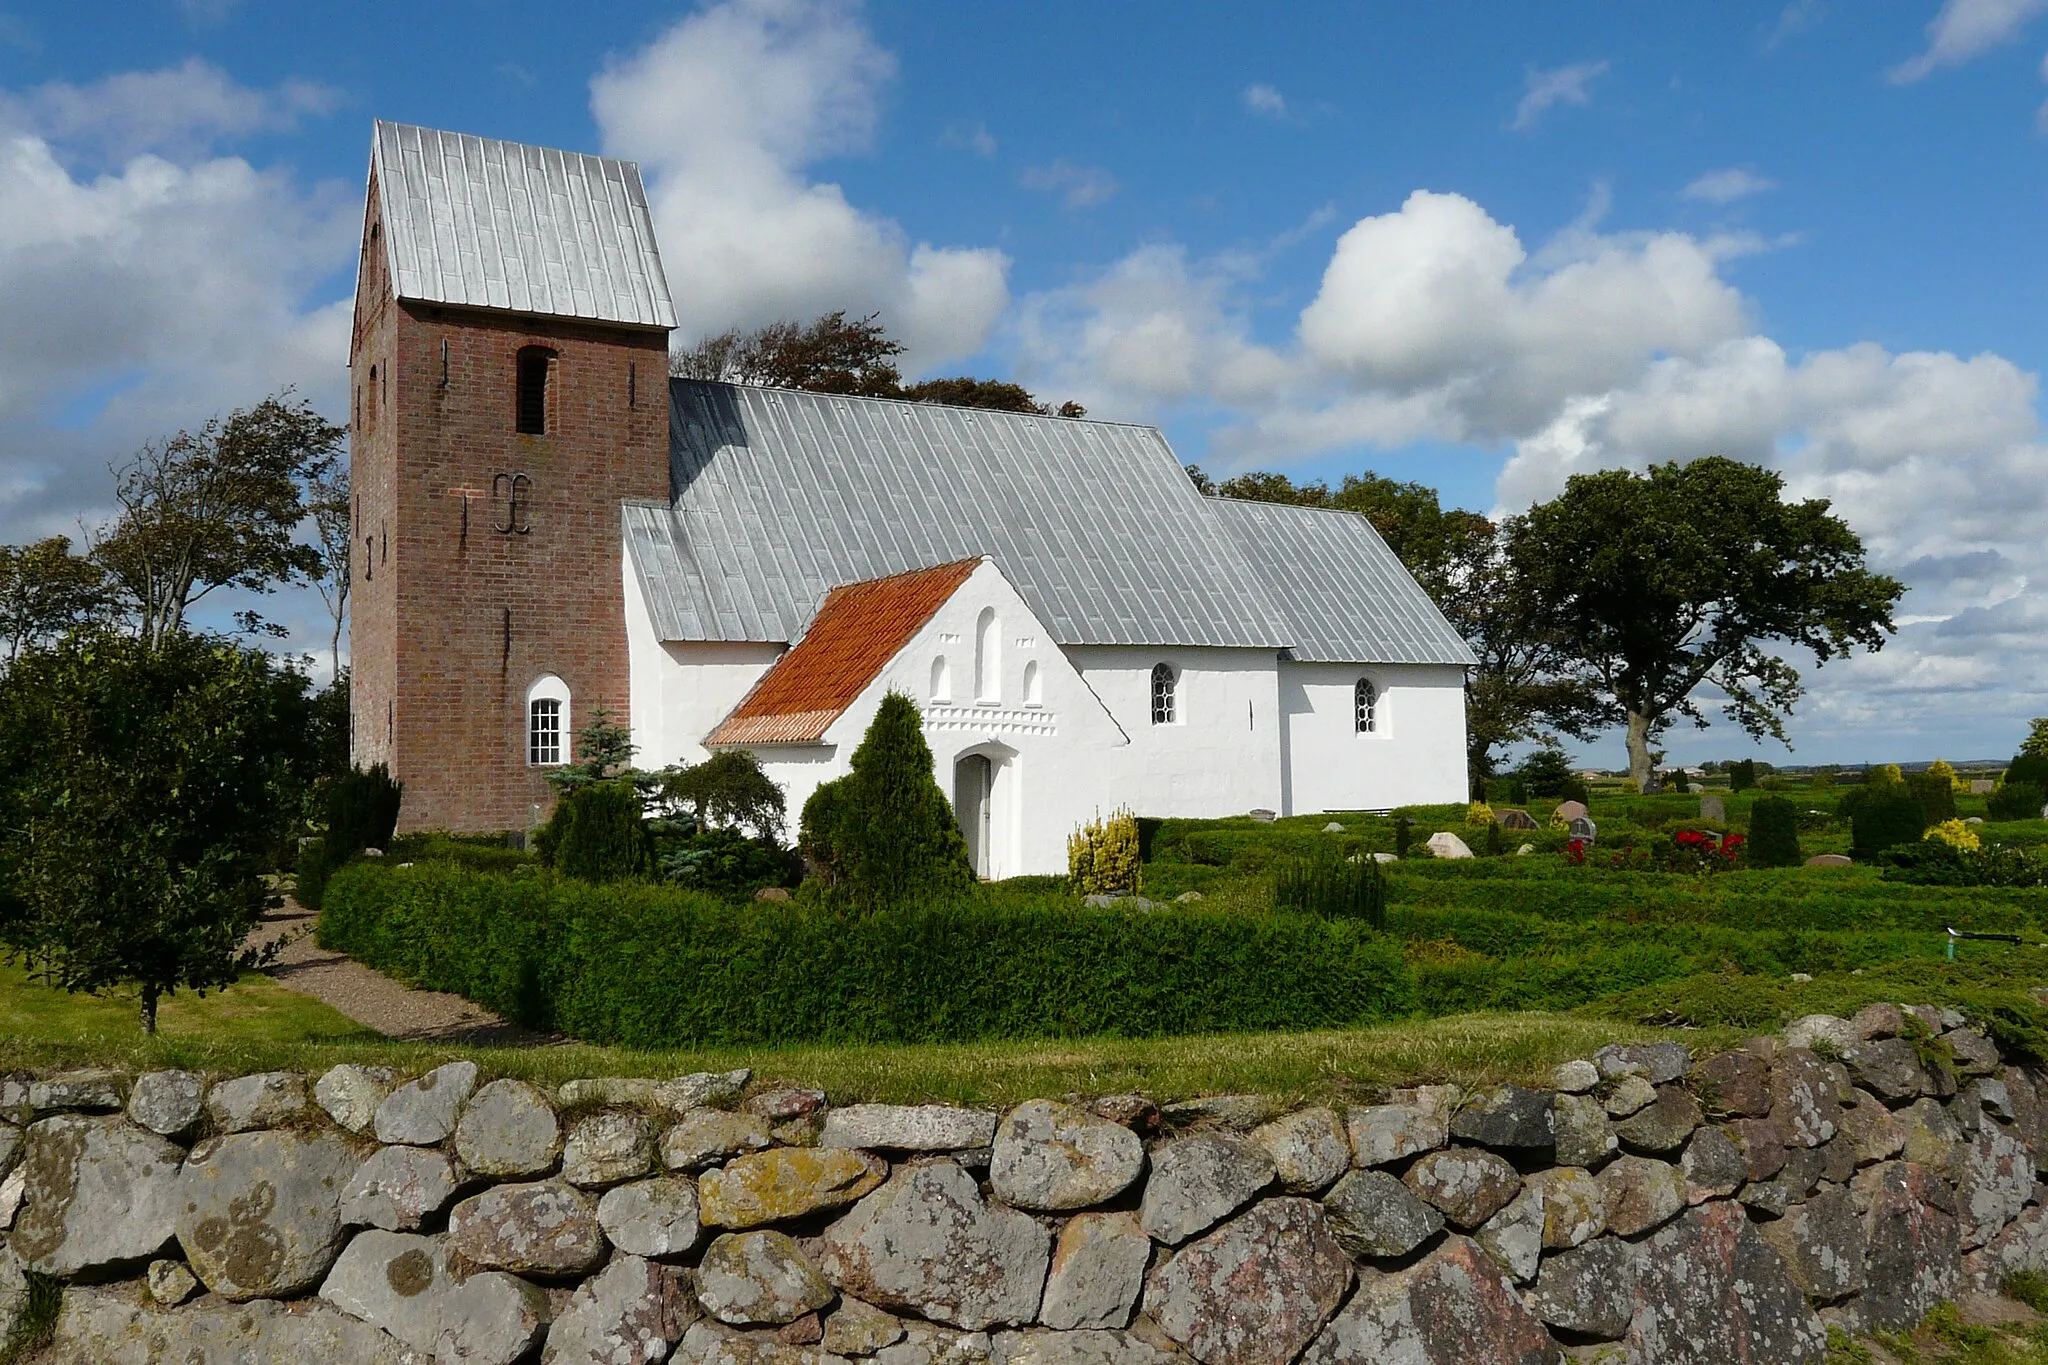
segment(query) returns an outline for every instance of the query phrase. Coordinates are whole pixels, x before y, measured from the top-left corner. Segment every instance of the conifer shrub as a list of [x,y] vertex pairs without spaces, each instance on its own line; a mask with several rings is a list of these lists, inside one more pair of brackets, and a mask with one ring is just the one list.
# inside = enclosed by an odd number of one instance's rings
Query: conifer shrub
[[1920,804],[1925,825],[1934,826],[1957,818],[1953,783],[1951,778],[1931,770],[1911,774],[1906,783]]
[[1883,783],[1868,786],[1860,793],[1852,812],[1852,856],[1859,861],[1871,861],[1887,849],[1903,844],[1918,842],[1927,825],[1920,799],[1902,783]]
[[1953,818],[1935,824],[1924,833],[1924,840],[1937,841],[1966,852],[1975,852],[1981,849],[1982,841],[1972,828],[1962,820]]
[[1384,930],[1386,919],[1386,885],[1379,863],[1368,854],[1358,854],[1355,861],[1328,852],[1311,859],[1288,859],[1277,864],[1272,877],[1275,910],[1331,918],[1360,920],[1377,930]]
[[904,904],[916,898],[955,895],[976,884],[964,837],[949,802],[934,780],[932,754],[923,737],[919,711],[908,697],[892,691],[885,697],[851,761],[851,771],[828,806],[829,819],[815,833],[829,854],[840,897],[866,908]]
[[2048,756],[2023,751],[2015,757],[2003,776],[2003,785],[2030,784],[2048,792]]
[[1792,867],[1801,865],[1803,858],[1797,835],[1797,812],[1792,802],[1784,797],[1769,796],[1756,799],[1751,809],[1746,852],[1750,865],[1757,867]]
[[318,910],[327,880],[333,871],[368,848],[387,850],[392,840],[402,800],[403,784],[392,778],[386,765],[380,763],[365,769],[351,768],[332,777],[322,800],[326,828],[322,835],[300,854],[294,896],[306,907]]
[[1738,792],[1757,786],[1757,767],[1754,759],[1744,759],[1727,765],[1731,791]]
[[1950,785],[1952,791],[1958,794],[1965,794],[1969,791],[1968,784],[1959,775],[1953,765],[1944,759],[1936,759],[1926,771],[1931,776],[1935,776],[1947,781]]
[[2011,821],[2037,819],[2048,797],[2043,788],[2030,781],[2013,782],[2009,780],[1992,791],[1987,799],[1987,816],[1994,821]]
[[1142,887],[1139,828],[1136,820],[1128,809],[1118,809],[1106,820],[1099,817],[1073,833],[1068,840],[1069,884],[1078,895],[1114,895],[1137,894]]
[[549,823],[551,835],[544,843],[544,856],[558,873],[588,881],[603,882],[650,875],[653,868],[652,850],[643,818],[639,796],[630,784],[622,781],[598,781],[573,789],[560,797]]
[[1492,825],[1495,821],[1495,812],[1486,802],[1474,800],[1468,804],[1464,821],[1467,827],[1476,829]]

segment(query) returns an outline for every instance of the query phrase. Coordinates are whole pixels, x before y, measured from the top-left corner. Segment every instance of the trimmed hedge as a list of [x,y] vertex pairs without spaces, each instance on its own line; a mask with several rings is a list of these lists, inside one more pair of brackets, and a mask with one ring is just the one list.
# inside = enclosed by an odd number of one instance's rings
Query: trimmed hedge
[[319,924],[319,942],[422,987],[456,992],[530,1027],[562,1031],[589,1042],[651,1048],[706,1044],[956,1042],[992,1038],[1138,1036],[1352,1026],[1407,1015],[1416,1007],[1415,985],[1398,945],[1359,922],[1292,915],[1246,916],[1191,907],[1147,914],[984,893],[925,907],[848,917],[804,900],[733,905],[707,896],[642,884],[590,885],[548,875],[495,875],[439,864],[404,868],[357,862],[333,876]]

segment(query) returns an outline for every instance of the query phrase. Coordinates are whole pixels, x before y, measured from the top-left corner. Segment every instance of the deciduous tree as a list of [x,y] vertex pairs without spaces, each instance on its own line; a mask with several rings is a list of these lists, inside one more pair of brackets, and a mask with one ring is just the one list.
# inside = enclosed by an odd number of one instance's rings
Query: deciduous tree
[[1570,674],[1595,692],[1608,722],[1625,724],[1631,776],[1646,791],[1656,790],[1651,745],[1680,716],[1705,726],[1700,689],[1718,689],[1724,714],[1753,736],[1785,739],[1784,719],[1802,692],[1799,672],[1769,646],[1802,646],[1821,664],[1859,648],[1878,650],[1889,632],[1903,585],[1867,569],[1861,538],[1821,500],[1786,502],[1781,477],[1770,471],[1719,456],[1686,464],[1575,475],[1558,498],[1534,508],[1509,531],[1508,554],[1534,611],[1533,622],[1560,642]]
[[297,813],[306,725],[305,679],[258,651],[180,632],[155,643],[103,631],[70,636],[52,649],[25,653],[0,685],[0,940],[13,955],[42,961],[65,990],[95,992],[130,983],[139,988],[141,1028],[154,1033],[159,1000],[181,989],[221,989],[267,957],[242,945],[274,897],[263,873]]
[[24,648],[47,642],[102,615],[108,607],[109,587],[105,570],[89,558],[72,553],[69,537],[55,536],[23,546],[0,546],[0,634],[6,641],[6,661],[11,665]]

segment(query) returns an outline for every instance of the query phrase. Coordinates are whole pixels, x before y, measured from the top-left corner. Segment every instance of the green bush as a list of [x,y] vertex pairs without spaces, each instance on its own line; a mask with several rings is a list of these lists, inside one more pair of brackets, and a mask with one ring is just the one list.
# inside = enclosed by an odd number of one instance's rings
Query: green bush
[[1904,784],[1879,783],[1866,785],[1852,807],[1852,856],[1859,861],[1871,861],[1886,850],[1900,844],[1917,842],[1927,827],[1922,805],[1918,797]]
[[933,779],[933,761],[915,704],[900,692],[886,695],[851,761],[851,773],[834,783],[835,793],[820,803],[824,788],[806,806],[802,816],[807,855],[828,869],[827,881],[841,898],[868,908],[904,903],[912,898],[958,894],[976,882],[963,835],[948,800]]
[[554,876],[499,876],[438,864],[407,868],[357,862],[334,877],[320,922],[320,942],[416,985],[457,992],[528,1026],[562,1031],[590,1042],[642,1047],[800,1043],[958,1042],[989,1038],[1155,1036],[1224,1031],[1350,1027],[1406,1015],[1416,1004],[1411,978],[1397,946],[1363,922],[1288,914],[1248,915],[1189,906],[1164,913],[1081,908],[1066,899],[1002,895],[986,889],[849,918],[818,902],[734,904],[668,887],[627,882],[597,885]]
[[335,870],[366,849],[387,850],[392,841],[402,800],[403,785],[392,778],[386,765],[376,764],[367,769],[351,768],[334,776],[323,795],[325,832],[299,855],[294,896],[306,907],[318,910],[326,881]]
[[1987,799],[1987,816],[1993,821],[2033,820],[2039,818],[2044,804],[2048,802],[2048,792],[2031,781],[2016,782],[2009,780],[1992,792]]
[[1957,818],[1952,778],[1944,774],[1929,771],[1909,774],[1906,784],[1920,804],[1924,827],[1930,827]]
[[638,794],[629,783],[608,779],[577,787],[561,795],[549,823],[550,834],[544,855],[558,872],[587,881],[600,882],[650,875],[653,869],[652,852]]
[[1757,783],[1757,765],[1755,759],[1744,759],[1727,765],[1731,792],[1739,792],[1755,787]]
[[728,897],[744,897],[768,886],[794,886],[801,876],[801,862],[771,838],[749,837],[734,829],[712,828],[659,844],[656,857],[661,877],[674,884]]
[[1386,885],[1379,863],[1368,854],[1359,853],[1355,862],[1329,852],[1311,860],[1291,859],[1279,864],[1273,875],[1273,902],[1275,909],[1325,917],[1361,920],[1377,930],[1386,927]]
[[2026,888],[2048,886],[2048,868],[2028,858],[2021,850],[2006,848],[1962,849],[1937,838],[1926,838],[1896,846],[1880,855],[1886,880],[1917,885],[1971,887]]
[[1798,813],[1792,802],[1782,797],[1771,796],[1757,799],[1751,807],[1746,853],[1751,866],[1764,868],[1797,866],[1804,862],[1797,835]]
[[2006,785],[2021,783],[2030,783],[2048,792],[2048,754],[2023,752],[2014,757],[2004,774],[2003,781]]

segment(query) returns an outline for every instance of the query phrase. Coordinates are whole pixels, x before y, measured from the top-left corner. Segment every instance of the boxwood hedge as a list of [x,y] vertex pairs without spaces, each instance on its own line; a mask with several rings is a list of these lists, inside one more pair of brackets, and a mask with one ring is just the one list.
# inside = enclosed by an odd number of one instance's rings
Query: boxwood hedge
[[340,870],[329,885],[318,929],[320,943],[422,987],[457,992],[529,1027],[560,1031],[590,1042],[650,1048],[703,1044],[953,1042],[992,1038],[1135,1036],[1353,1026],[1408,1014],[1416,1007],[1415,983],[1397,944],[1360,922],[1295,915],[1246,916],[1188,906],[1145,913],[981,892],[950,902],[850,917],[805,901],[734,904],[672,888],[633,883],[594,885],[546,874],[502,875],[442,864],[401,867],[365,862]]

